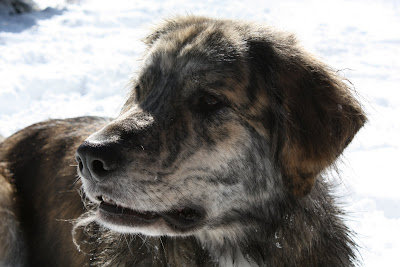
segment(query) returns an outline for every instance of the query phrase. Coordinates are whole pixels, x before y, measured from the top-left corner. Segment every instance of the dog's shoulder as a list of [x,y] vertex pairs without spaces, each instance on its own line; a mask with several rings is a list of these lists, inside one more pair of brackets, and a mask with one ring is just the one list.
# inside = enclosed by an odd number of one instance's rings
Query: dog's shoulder
[[77,252],[72,243],[71,231],[72,227],[70,220],[75,219],[79,216],[83,208],[78,191],[80,186],[76,178],[76,163],[74,159],[75,151],[78,145],[93,132],[101,128],[110,120],[98,117],[81,117],[72,119],[56,120],[49,120],[32,125],[12,135],[0,143],[0,210],[6,211],[6,217],[1,216],[0,225],[0,264],[11,264],[11,266],[19,266],[22,259],[23,247],[29,247],[29,252],[26,261],[35,266],[54,266],[60,263],[59,255],[63,255],[66,251],[70,251],[71,257],[64,260],[63,266],[82,266],[87,262],[86,255]]

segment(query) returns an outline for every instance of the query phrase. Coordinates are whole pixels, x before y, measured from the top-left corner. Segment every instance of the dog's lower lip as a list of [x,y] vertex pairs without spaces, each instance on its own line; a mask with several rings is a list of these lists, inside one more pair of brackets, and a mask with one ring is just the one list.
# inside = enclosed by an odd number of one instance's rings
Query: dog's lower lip
[[204,212],[199,208],[195,208],[183,207],[172,209],[169,211],[163,212],[141,211],[131,209],[122,207],[116,205],[114,201],[106,202],[103,196],[103,201],[101,201],[99,208],[100,212],[107,214],[109,218],[116,218],[118,222],[124,221],[131,225],[134,225],[136,221],[141,224],[146,223],[151,223],[161,219],[161,218],[175,229],[179,229],[184,230],[191,228],[199,224],[204,217]]
[[196,208],[197,209],[185,207],[184,208],[174,209],[170,211],[161,213],[160,212],[160,216],[167,222],[175,227],[183,230],[194,227],[195,226],[201,222],[201,221],[204,217],[204,213],[202,209]]
[[138,219],[148,222],[153,221],[161,217],[157,213],[153,212],[143,211],[138,211],[127,208],[120,207],[112,203],[102,201],[100,204],[99,208],[100,210],[109,214],[121,216],[132,216]]

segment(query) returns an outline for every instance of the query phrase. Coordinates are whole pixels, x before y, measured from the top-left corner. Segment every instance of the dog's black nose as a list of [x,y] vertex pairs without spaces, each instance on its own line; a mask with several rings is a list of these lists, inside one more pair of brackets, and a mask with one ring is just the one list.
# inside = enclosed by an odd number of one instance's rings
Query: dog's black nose
[[81,173],[85,178],[90,179],[98,182],[111,175],[110,174],[117,169],[120,158],[121,153],[119,145],[114,143],[93,143],[85,141],[78,147],[76,155],[76,160],[78,163],[79,169]]

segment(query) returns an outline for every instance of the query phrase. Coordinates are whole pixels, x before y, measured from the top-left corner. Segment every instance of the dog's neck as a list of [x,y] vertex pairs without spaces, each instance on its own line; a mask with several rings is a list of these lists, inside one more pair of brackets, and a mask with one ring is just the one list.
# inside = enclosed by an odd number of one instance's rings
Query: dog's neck
[[[113,237],[109,239],[107,235],[100,239],[104,240],[92,251],[91,262],[94,266],[151,266],[155,267],[162,266],[187,266],[222,267],[253,267],[260,266],[247,254],[242,253],[241,248],[214,248],[213,252],[210,248],[203,246],[195,237],[146,237],[137,235],[133,236],[128,236],[121,235],[118,237],[112,232]],[[102,231],[102,234],[106,233]]]
[[237,254],[233,256],[231,255],[223,255],[219,257],[218,262],[220,267],[239,267],[237,266],[244,267],[256,267],[260,266],[256,263],[250,258],[246,258],[241,252],[237,252]]
[[[207,251],[210,256],[215,262],[216,266],[225,267],[234,267],[239,266],[248,267],[259,266],[251,257],[248,253],[244,253],[242,249],[240,243],[242,242],[237,242],[235,239],[240,237],[226,231],[227,232],[221,231],[220,233],[216,232],[209,231],[201,234],[196,235],[196,238],[203,248]],[[248,240],[247,237],[242,240]],[[239,231],[235,232],[239,234]]]

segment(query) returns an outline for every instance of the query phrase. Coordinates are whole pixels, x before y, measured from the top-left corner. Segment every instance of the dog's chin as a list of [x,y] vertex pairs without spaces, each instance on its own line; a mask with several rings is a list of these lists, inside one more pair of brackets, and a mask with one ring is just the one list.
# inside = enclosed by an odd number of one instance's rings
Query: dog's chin
[[97,211],[97,221],[104,226],[114,231],[125,233],[140,233],[153,236],[168,235],[174,236],[177,235],[187,235],[193,233],[200,228],[204,222],[205,212],[203,208],[192,205],[188,205],[177,207],[173,207],[167,211],[136,210],[132,208],[116,204],[115,202],[108,198],[100,196],[96,198],[100,201]]

